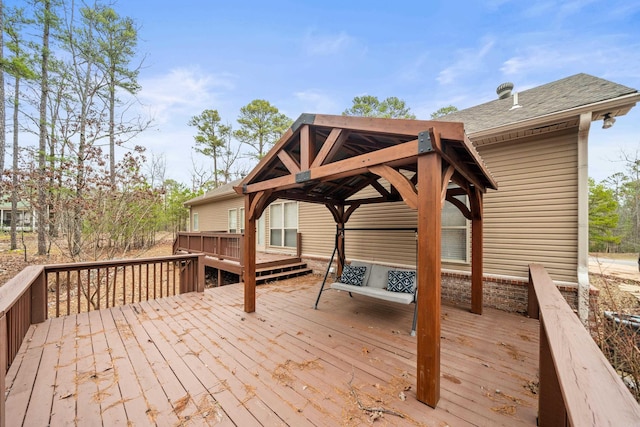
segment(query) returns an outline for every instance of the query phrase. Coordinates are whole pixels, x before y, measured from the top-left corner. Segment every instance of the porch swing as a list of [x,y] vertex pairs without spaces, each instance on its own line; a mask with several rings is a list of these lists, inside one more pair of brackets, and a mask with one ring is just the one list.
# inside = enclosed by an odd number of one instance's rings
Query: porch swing
[[[349,265],[345,264],[344,254],[337,259],[342,275],[330,284],[330,288],[348,292],[352,299],[354,293],[387,301],[405,304],[415,303],[411,336],[415,336],[417,319],[417,301],[416,270],[395,267],[371,262],[353,261]],[[318,304],[328,279],[334,259],[338,251],[340,239],[344,240],[347,231],[404,232],[414,232],[416,236],[416,268],[417,266],[417,228],[386,228],[364,227],[349,228],[337,226],[334,248],[325,273],[314,307],[317,311]]]

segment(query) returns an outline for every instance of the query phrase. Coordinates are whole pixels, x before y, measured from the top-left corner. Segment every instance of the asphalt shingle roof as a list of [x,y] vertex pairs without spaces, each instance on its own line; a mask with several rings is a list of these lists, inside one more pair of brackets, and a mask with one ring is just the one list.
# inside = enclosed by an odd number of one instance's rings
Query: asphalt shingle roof
[[498,99],[450,114],[438,119],[445,121],[457,121],[465,123],[465,131],[469,134],[510,124],[603,101],[638,92],[637,90],[629,87],[583,73],[575,75],[524,91],[518,93],[518,103],[522,107],[513,109],[513,96],[502,99]]

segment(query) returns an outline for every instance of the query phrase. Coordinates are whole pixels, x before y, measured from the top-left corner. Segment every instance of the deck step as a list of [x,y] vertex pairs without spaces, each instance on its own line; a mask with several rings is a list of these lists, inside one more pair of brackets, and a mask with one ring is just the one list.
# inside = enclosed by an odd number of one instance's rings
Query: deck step
[[278,272],[272,274],[257,276],[256,279],[256,283],[264,283],[269,281],[273,281],[282,280],[309,274],[312,273],[312,269],[306,268],[306,264],[305,267],[296,269]]
[[302,262],[291,262],[293,263],[279,265],[270,267],[262,267],[256,270],[256,276],[259,277],[263,275],[270,275],[276,273],[306,268],[306,263]]

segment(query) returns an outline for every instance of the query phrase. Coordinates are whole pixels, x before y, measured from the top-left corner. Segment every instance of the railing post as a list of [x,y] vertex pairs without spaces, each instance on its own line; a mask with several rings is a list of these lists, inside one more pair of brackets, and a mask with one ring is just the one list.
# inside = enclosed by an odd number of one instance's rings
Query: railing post
[[242,272],[245,264],[244,261],[244,251],[245,237],[242,233],[239,237],[239,262],[241,269]]
[[537,297],[535,293],[535,289],[530,270],[529,272],[528,293],[527,297],[528,301],[527,315],[531,318],[535,319],[539,319],[539,306]]
[[4,312],[0,317],[0,427],[5,427],[6,423],[5,392],[5,385],[8,360],[8,341],[7,320]]
[[203,253],[198,255],[197,262],[197,285],[195,289],[196,292],[204,292],[205,284],[205,265],[204,261],[205,255]]
[[296,247],[296,256],[297,258],[301,258],[302,252],[302,233],[300,233],[298,232],[296,238],[297,236]]
[[46,274],[44,266],[41,270],[39,275],[33,283],[31,287],[31,323],[35,324],[43,322],[47,319],[47,297]]
[[540,343],[539,366],[540,375],[539,382],[538,425],[543,426],[568,426],[566,406],[564,401],[552,355],[543,319],[540,319]]
[[189,273],[190,266],[188,261],[181,260],[177,262],[179,270],[179,279],[180,281],[179,286],[179,290],[180,294],[188,293],[188,283],[191,276]]

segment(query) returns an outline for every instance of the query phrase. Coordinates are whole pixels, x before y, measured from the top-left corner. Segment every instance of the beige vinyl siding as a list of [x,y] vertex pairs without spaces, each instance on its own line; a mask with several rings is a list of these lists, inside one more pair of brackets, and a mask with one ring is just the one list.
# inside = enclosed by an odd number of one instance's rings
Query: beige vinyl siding
[[[345,251],[347,258],[353,259],[370,260],[376,262],[407,266],[415,266],[416,248],[415,231],[390,231],[347,231],[345,235]],[[415,228],[417,223],[417,213],[401,202],[360,206],[353,214],[346,227],[351,228],[369,227],[378,228]]]
[[[416,246],[415,233],[411,231],[388,230],[384,231],[373,231],[347,230],[345,237],[345,252],[348,259],[367,260],[395,265],[415,266],[416,258]],[[335,223],[327,208],[321,205],[300,203],[300,231],[302,235],[303,255],[330,257],[335,243]],[[358,208],[347,223],[346,228],[417,228],[417,212],[409,208],[402,202],[365,205]],[[443,268],[456,269],[469,269],[464,263],[451,263],[443,262]],[[356,199],[376,193],[372,187],[367,187],[353,198]],[[388,190],[389,184],[381,178],[380,182]]]
[[480,147],[479,152],[499,184],[499,191],[488,191],[484,200],[484,273],[526,278],[528,274],[528,264],[535,262],[545,266],[554,280],[577,282],[577,138],[575,132],[554,137],[547,136],[543,139],[529,139]]
[[[384,263],[415,266],[415,233],[404,231],[367,231],[347,230],[345,237],[345,251],[348,259],[369,260]],[[302,234],[302,243],[303,255],[312,256],[330,257],[334,249],[336,226],[332,216],[325,206],[306,203],[299,203],[299,229]],[[416,212],[407,207],[404,202],[362,205],[353,214],[347,224],[346,228],[397,228],[416,227]],[[372,187],[368,187],[353,197],[356,199],[377,193]],[[390,186],[383,180],[379,180],[386,187]]]
[[[211,203],[207,204],[192,206],[191,211],[191,215],[197,212],[199,217],[199,231],[228,231],[228,209],[237,209],[237,212],[244,207],[244,200],[242,196],[234,197],[222,200],[217,200]],[[239,228],[244,226],[239,224]]]
[[336,227],[332,216],[328,209],[323,205],[310,203],[299,203],[299,224],[298,222],[299,231],[302,235],[302,256],[326,257],[330,257],[334,248]]

